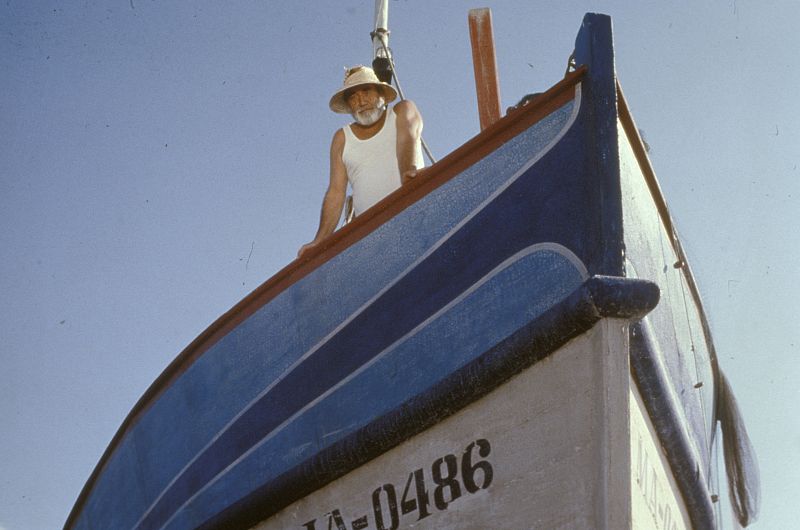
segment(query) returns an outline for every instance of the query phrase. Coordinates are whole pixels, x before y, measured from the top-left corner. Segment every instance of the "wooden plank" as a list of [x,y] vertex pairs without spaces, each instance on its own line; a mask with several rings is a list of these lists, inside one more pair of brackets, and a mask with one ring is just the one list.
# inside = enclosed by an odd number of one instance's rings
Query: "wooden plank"
[[491,14],[490,8],[471,9],[468,16],[473,57],[473,61],[481,131],[485,129],[501,118],[499,81],[497,73]]

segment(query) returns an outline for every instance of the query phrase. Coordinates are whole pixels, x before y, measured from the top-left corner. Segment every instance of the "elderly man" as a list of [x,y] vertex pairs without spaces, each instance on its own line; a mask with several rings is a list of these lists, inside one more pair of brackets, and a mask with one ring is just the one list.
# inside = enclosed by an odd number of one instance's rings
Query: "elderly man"
[[405,99],[388,109],[388,104],[397,98],[397,93],[391,85],[379,81],[372,69],[364,66],[357,66],[347,70],[342,88],[333,95],[328,106],[336,113],[350,113],[356,121],[334,133],[330,151],[330,180],[322,205],[319,227],[314,239],[300,248],[299,257],[319,243],[336,229],[344,205],[348,181],[352,187],[355,216],[360,214],[416,175],[417,170],[423,167],[421,144],[422,119],[414,103]]

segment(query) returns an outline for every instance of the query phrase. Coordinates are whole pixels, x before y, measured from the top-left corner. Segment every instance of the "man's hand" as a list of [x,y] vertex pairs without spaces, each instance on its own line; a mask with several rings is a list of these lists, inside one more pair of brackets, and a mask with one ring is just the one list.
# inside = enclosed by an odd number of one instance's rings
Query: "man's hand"
[[300,259],[319,244],[320,240],[314,240],[301,246],[297,254],[297,258]]
[[418,173],[418,170],[414,167],[411,168],[413,169],[406,170],[401,176],[401,183],[404,184],[408,183],[410,181],[416,177]]

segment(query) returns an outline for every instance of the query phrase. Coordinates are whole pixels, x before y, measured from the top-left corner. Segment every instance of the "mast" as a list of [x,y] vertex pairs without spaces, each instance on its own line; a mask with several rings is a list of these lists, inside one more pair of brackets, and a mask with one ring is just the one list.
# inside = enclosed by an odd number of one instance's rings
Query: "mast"
[[[392,55],[389,47],[388,12],[388,0],[376,0],[375,5],[375,20],[374,29],[370,34],[373,45],[373,58],[372,67],[376,75],[380,81],[391,84],[393,79],[399,96],[402,101],[405,97],[396,72]],[[424,153],[432,164],[436,163],[436,160],[433,156],[424,138],[420,138],[421,146]]]
[[388,46],[389,39],[388,20],[388,0],[376,0],[375,5],[375,20],[374,29],[371,35],[373,46],[373,59],[372,66],[378,78],[382,81],[391,84],[392,78],[392,68],[391,53]]

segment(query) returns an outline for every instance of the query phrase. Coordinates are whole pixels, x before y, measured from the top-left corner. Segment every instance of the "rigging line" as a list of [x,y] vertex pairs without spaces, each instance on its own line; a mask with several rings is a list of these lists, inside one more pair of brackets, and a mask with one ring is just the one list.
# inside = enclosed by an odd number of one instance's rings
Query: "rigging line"
[[[669,271],[669,267],[667,255],[664,245],[664,231],[666,228],[659,222],[660,227],[658,228],[659,242],[661,250],[663,266],[662,270],[665,277],[664,281],[665,281],[667,290],[669,293],[670,283],[670,279],[667,273]],[[672,325],[674,339],[676,344],[680,343],[674,320],[674,315],[670,313],[670,321]],[[674,234],[672,234],[673,238]]]
[[[685,262],[679,257],[681,265],[679,278],[683,300],[684,309],[687,326],[689,330],[689,335],[691,343],[692,358],[694,365],[696,383],[701,383],[697,359],[697,355],[689,312],[686,297],[684,270]],[[707,449],[711,450],[711,445],[707,433],[711,423],[708,417],[705,405],[705,401],[701,394],[699,397],[704,423],[704,434]],[[698,390],[702,395],[701,386]]]
[[[679,278],[686,322],[689,332],[689,336],[691,344],[692,359],[694,364],[696,384],[703,383],[700,379],[697,357],[697,354],[687,300],[685,282],[685,274],[684,267],[686,266],[685,255],[681,251],[682,257],[677,257],[681,266],[679,269],[680,273]],[[704,398],[700,395],[700,404],[704,421],[704,435],[706,439],[706,447],[711,451],[711,445],[707,433],[711,426],[712,421],[708,418]],[[672,237],[679,241],[677,234],[673,233]],[[698,389],[702,395],[702,390]]]
[[[695,370],[695,383],[699,382],[699,373],[697,364],[696,351],[692,329],[689,319],[688,310],[686,303],[686,295],[684,285],[684,274],[682,266],[678,272],[678,281],[680,284],[681,291],[691,346],[692,358]],[[674,228],[669,229],[660,222],[660,227],[658,231],[663,263],[667,270],[664,271],[666,284],[668,291],[671,284],[669,276],[665,273],[669,271],[670,266],[668,262],[667,255],[664,245],[664,232],[666,231],[669,238],[673,240],[678,240],[677,234],[675,233]],[[700,405],[704,423],[703,434],[706,449],[711,450],[707,433],[708,425],[708,419],[704,399],[699,395]],[[679,334],[676,327],[676,321],[677,315],[672,311],[670,317],[672,324],[673,334],[676,345],[680,345]],[[675,264],[684,263],[680,256],[675,253],[670,256],[675,258]],[[674,244],[669,246],[674,249]],[[672,265],[673,271],[676,265]]]
[[[686,299],[685,278],[685,254],[676,252],[675,257],[676,261],[672,268],[678,268],[678,281],[680,286],[684,310],[684,315],[688,329],[691,348],[692,359],[695,371],[695,383],[699,383],[700,379],[697,358],[696,347]],[[698,395],[704,424],[703,435],[706,449],[710,451],[711,445],[708,436],[708,431],[710,422],[708,417],[704,398],[700,395]],[[678,236],[674,226],[669,229],[664,227],[672,242],[678,242],[677,248],[681,248]],[[664,252],[663,230],[659,230],[659,237],[662,248],[662,256]],[[675,334],[676,343],[678,340],[677,331],[675,327],[674,317],[678,316],[673,314],[673,330]],[[669,246],[675,248],[674,243]],[[702,390],[698,389],[697,390],[702,393]]]
[[[401,87],[393,57],[389,49],[386,44],[384,34],[378,34],[382,48],[391,65],[394,82],[397,87],[399,96],[402,102],[406,100],[405,96]],[[427,144],[422,136],[420,136],[421,145],[431,164],[435,164],[436,160],[433,156]]]

